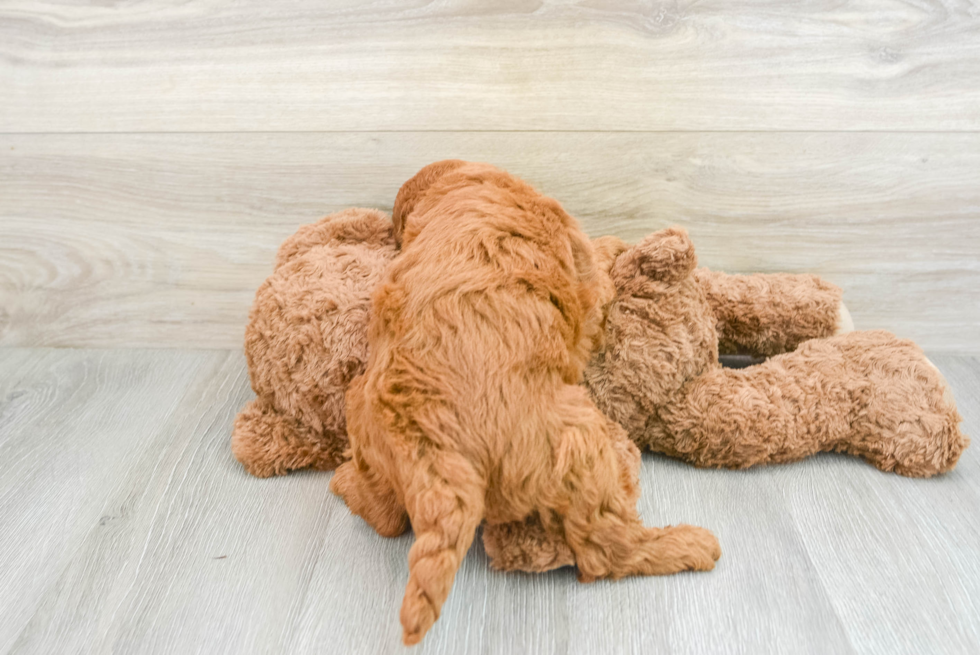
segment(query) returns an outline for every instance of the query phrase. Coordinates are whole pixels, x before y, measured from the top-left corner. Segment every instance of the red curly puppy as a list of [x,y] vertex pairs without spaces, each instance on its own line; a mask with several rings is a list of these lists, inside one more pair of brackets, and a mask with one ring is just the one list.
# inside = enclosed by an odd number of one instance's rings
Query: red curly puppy
[[574,555],[581,579],[711,569],[721,553],[716,540],[707,530],[685,525],[662,529],[644,528],[636,511],[637,484],[633,466],[640,455],[621,428],[599,412],[579,383],[591,351],[601,335],[603,288],[590,242],[560,204],[506,173],[486,165],[447,160],[425,167],[399,191],[393,219],[403,250],[374,295],[369,331],[370,355],[365,373],[354,381],[346,396],[352,460],[338,468],[330,487],[383,536],[399,535],[410,520],[417,537],[409,556],[410,575],[401,611],[404,643],[417,644],[435,621],[481,520],[493,525],[538,520],[550,537],[564,540]]

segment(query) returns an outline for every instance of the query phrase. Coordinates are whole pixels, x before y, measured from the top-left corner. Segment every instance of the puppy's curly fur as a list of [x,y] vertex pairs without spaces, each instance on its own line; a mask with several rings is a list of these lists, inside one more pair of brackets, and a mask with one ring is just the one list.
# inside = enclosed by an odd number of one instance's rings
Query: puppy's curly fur
[[352,460],[339,466],[330,487],[383,536],[401,534],[410,520],[417,537],[409,556],[409,580],[401,611],[404,643],[417,644],[438,617],[460,563],[482,520],[492,525],[529,523],[544,541],[564,541],[576,560],[580,579],[712,569],[720,553],[717,541],[707,530],[685,525],[664,529],[644,528],[636,512],[638,451],[620,426],[599,412],[580,383],[586,363],[602,335],[602,294],[612,286],[601,282],[591,243],[561,206],[510,175],[488,165],[447,160],[425,168],[402,188],[395,209],[395,230],[403,249],[374,295],[368,335],[370,354],[364,374],[354,380],[347,394],[347,416]]

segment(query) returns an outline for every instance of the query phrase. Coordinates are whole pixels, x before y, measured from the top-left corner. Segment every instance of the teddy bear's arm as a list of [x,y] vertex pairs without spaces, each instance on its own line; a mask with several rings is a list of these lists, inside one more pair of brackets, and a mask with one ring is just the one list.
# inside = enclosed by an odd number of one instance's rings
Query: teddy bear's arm
[[840,288],[814,275],[798,274],[768,274],[732,275],[701,268],[694,272],[695,277],[704,290],[715,317],[719,341],[719,351],[724,354],[740,352],[764,356],[770,356],[793,350],[804,341],[850,331],[853,327],[846,309],[841,301],[842,293]]
[[346,438],[323,433],[303,421],[278,411],[266,398],[259,398],[250,402],[236,417],[232,437],[232,451],[248,472],[257,477],[267,477],[284,474],[291,470],[311,467],[322,470],[332,470],[345,460],[344,452],[347,442]]

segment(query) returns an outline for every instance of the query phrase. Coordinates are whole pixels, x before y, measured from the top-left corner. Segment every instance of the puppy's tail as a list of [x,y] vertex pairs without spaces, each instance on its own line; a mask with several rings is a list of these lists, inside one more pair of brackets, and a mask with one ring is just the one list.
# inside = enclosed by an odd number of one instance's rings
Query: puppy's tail
[[415,466],[411,487],[406,494],[406,503],[417,540],[409,552],[409,579],[400,615],[405,646],[417,644],[437,619],[452,586],[456,572],[474,538],[475,532],[483,517],[485,489],[476,472],[464,458],[456,454],[436,453],[421,458]]

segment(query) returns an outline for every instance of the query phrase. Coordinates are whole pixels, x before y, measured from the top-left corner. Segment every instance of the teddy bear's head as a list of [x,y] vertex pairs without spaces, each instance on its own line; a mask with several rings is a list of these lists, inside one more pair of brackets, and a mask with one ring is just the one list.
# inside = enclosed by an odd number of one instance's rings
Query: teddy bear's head
[[351,380],[364,369],[367,358],[367,326],[371,292],[377,286],[388,263],[396,253],[392,224],[385,213],[371,209],[349,209],[328,216],[316,223],[304,226],[282,244],[277,254],[275,271],[258,289],[246,329],[245,348],[253,389],[259,397],[269,400],[275,409],[320,433],[337,433],[346,444],[344,394]]
[[[702,287],[693,275],[697,262],[693,246],[685,230],[674,227],[654,233],[635,246],[626,249],[611,263],[610,276],[617,293],[608,310],[603,348],[595,354],[586,371],[585,380],[599,408],[611,418],[625,427],[633,438],[655,438],[658,409],[667,405],[673,395],[686,383],[718,363],[718,341],[714,316]],[[637,443],[642,448],[649,444]]]

